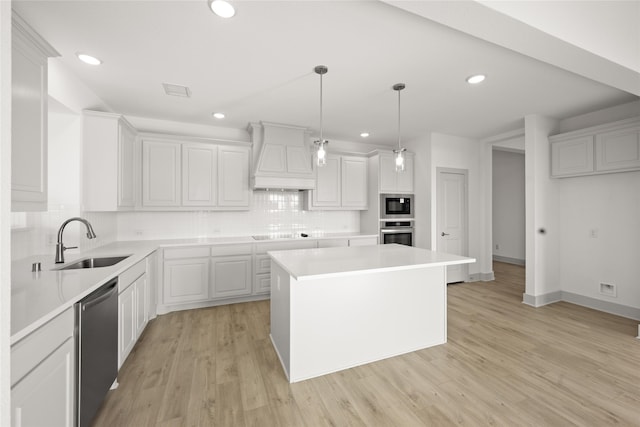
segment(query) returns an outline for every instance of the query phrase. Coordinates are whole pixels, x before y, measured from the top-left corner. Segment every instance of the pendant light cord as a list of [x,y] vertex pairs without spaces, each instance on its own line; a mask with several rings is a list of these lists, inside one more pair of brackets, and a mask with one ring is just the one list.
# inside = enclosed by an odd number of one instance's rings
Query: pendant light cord
[[401,98],[400,100],[401,94],[401,90],[398,90],[398,148],[400,151],[401,147]]
[[321,146],[324,142],[323,135],[323,74],[320,74],[320,142]]

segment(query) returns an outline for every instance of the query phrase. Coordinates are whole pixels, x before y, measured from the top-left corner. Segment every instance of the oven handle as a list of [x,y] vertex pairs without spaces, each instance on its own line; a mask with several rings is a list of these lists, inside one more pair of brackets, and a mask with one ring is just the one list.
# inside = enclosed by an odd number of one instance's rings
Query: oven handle
[[413,232],[413,227],[406,227],[408,228],[398,229],[380,229],[381,233],[385,233],[392,234],[402,233]]

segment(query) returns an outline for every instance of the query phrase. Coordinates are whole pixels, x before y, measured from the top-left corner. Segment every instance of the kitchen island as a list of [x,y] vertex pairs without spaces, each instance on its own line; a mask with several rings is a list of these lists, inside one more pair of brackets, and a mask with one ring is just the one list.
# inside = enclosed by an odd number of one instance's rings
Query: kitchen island
[[289,381],[295,382],[429,347],[445,343],[447,339],[447,320],[446,269],[448,265],[472,263],[475,259],[394,244],[388,245],[315,249],[269,252],[271,259],[271,339]]

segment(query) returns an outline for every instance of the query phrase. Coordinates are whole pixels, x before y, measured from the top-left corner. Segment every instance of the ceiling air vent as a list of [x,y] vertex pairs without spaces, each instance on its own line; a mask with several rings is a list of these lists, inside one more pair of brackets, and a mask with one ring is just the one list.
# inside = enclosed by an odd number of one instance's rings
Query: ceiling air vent
[[190,97],[191,93],[190,89],[188,87],[180,85],[166,83],[162,83],[166,94],[172,96],[186,97]]

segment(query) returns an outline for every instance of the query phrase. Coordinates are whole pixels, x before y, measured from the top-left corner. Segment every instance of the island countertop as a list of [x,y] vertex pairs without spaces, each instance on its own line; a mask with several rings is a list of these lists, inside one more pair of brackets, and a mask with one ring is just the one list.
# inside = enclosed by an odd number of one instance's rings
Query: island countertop
[[268,252],[274,262],[278,264],[294,278],[299,281],[323,277],[342,276],[353,274],[360,274],[367,271],[374,272],[401,270],[431,266],[446,266],[450,265],[472,263],[477,261],[473,258],[466,257],[396,244],[383,245],[327,248],[293,250],[285,251],[272,251]]

